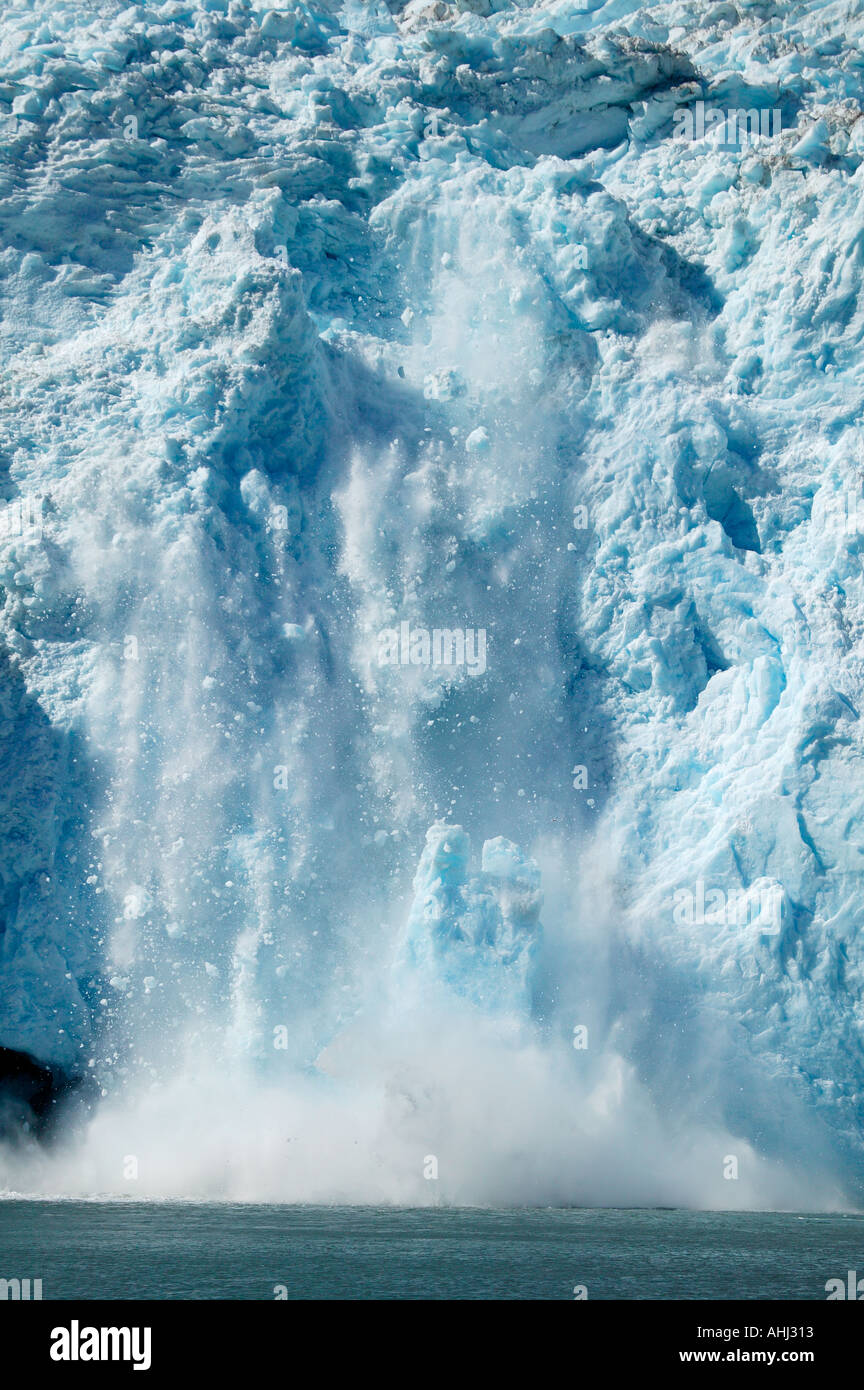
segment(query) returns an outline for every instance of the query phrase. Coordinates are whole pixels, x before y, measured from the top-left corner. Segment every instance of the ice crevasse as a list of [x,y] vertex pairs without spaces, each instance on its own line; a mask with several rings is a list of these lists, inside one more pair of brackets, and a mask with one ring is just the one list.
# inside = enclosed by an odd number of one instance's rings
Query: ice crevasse
[[[49,3],[6,6],[0,50],[0,1047],[0,1184],[11,1190],[123,1190],[123,1154],[141,1155],[139,1190],[328,1199],[855,1206],[862,1194],[862,551],[863,4],[840,4],[422,3]],[[381,661],[380,634],[483,631],[484,669],[424,659]],[[777,113],[757,139],[679,133],[700,101],[704,109]],[[31,1137],[67,1092],[67,1118],[52,1149]]]

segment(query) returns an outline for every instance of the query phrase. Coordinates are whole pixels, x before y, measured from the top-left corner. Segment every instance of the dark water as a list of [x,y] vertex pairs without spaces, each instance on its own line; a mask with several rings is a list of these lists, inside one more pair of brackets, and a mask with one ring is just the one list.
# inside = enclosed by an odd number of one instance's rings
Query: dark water
[[247,1205],[0,1201],[0,1278],[43,1279],[43,1299],[274,1299],[276,1286],[286,1286],[288,1299],[573,1299],[575,1285],[586,1285],[589,1299],[792,1299],[825,1300],[825,1282],[855,1268],[864,1277],[864,1217],[850,1216],[626,1210],[417,1210]]

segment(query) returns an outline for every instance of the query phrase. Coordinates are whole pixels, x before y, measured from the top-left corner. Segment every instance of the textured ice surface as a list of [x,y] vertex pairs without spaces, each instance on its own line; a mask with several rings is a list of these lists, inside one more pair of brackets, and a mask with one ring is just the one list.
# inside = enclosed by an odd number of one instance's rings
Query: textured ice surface
[[[772,3],[336,3],[268,7],[239,0],[139,4],[12,2],[4,8],[0,51],[1,495],[0,1045],[96,1078],[106,1097],[90,1152],[135,1152],[201,1104],[219,1154],[243,1125],[264,1152],[252,1089],[287,1098],[321,1152],[297,1173],[226,1186],[254,1194],[483,1199],[819,1203],[827,1190],[861,1198],[862,926],[862,336],[864,4]],[[378,666],[378,632],[402,623],[487,632],[487,673],[433,665]],[[782,129],[757,143],[675,137],[675,110],[779,110]],[[100,1128],[147,1081],[167,1102],[118,1125],[114,1150]],[[121,1158],[82,1159],[82,1184],[120,1185]],[[806,1176],[800,1190],[752,1179],[759,1162]],[[415,1179],[430,1148],[441,1157],[441,1186]],[[716,895],[704,912],[675,913],[679,893]],[[345,1157],[346,1133],[368,1158],[362,1179]],[[768,886],[783,900],[778,920],[757,906]],[[207,1186],[193,1163],[176,1181],[193,1192]],[[721,1179],[726,1154],[740,1157],[740,1182]]]
[[414,884],[416,896],[408,924],[404,967],[422,977],[424,990],[437,981],[461,995],[467,995],[487,1011],[511,1010],[523,1014],[531,1013],[532,966],[539,940],[540,876],[536,863],[526,859],[517,846],[499,836],[483,845],[481,874],[470,873],[470,841],[461,826],[434,825],[429,831]]

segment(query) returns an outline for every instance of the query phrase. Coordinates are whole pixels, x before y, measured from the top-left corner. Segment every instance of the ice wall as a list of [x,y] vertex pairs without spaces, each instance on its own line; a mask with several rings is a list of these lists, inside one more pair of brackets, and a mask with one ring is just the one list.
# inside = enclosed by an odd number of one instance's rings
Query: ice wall
[[[2,619],[0,1045],[92,1082],[104,1096],[64,1173],[86,1190],[121,1188],[122,1160],[192,1114],[211,1142],[184,1168],[173,1150],[150,1154],[154,1188],[327,1198],[835,1204],[861,1195],[861,700],[861,178],[862,5],[411,3],[72,5],[38,2],[4,11],[0,87]],[[279,1139],[312,1146],[294,1176],[247,1155],[225,1176],[239,1128],[253,1152],[280,1105]],[[698,132],[698,105],[779,113],[758,142]],[[484,670],[425,660],[420,632],[484,633]],[[406,626],[409,657],[382,662],[380,635]],[[422,1174],[430,1144],[441,1161],[440,1188]],[[738,1185],[721,1176],[727,1154],[741,1158]]]

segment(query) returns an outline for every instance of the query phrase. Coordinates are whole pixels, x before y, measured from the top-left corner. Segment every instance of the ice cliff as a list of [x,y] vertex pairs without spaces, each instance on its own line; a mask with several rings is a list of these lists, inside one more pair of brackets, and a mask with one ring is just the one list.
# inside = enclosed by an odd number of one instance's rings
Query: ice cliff
[[[832,1205],[861,1201],[864,1048],[862,704],[864,700],[863,3],[700,3],[319,0],[275,9],[246,0],[122,4],[10,0],[0,30],[0,712],[0,1048],[81,1085],[90,1110],[61,1162],[6,1146],[0,1185],[124,1191],[124,1154],[142,1154],[140,1189],[371,1200],[523,1200]],[[409,633],[484,632],[485,671],[427,660]],[[764,136],[736,138],[704,112],[774,113]],[[408,658],[381,664],[378,634],[405,626]],[[164,1141],[192,1115],[183,1164]]]

